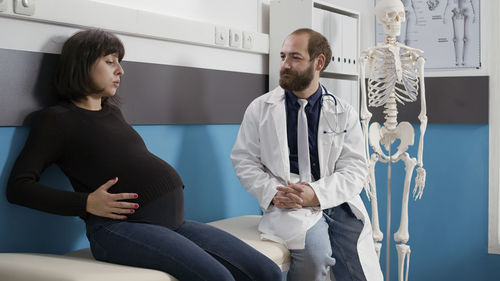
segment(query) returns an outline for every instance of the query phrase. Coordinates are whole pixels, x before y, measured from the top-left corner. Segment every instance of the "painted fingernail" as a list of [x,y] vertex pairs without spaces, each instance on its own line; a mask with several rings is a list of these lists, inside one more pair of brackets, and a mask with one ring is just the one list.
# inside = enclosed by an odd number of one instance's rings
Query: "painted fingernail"
[[136,210],[132,209],[131,208],[130,213],[135,213],[135,211]]
[[136,204],[135,203],[134,208],[138,208],[139,206],[140,205]]
[[128,217],[123,217],[123,221],[124,220],[128,219]]
[[118,177],[114,177],[113,180],[116,181],[118,180]]
[[133,195],[134,198],[138,198],[138,195],[136,194]]

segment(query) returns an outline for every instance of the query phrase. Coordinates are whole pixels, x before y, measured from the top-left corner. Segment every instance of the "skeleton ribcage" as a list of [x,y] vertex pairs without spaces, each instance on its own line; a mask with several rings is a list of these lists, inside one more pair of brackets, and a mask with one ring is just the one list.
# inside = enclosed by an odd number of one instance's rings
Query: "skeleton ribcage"
[[368,98],[370,107],[376,107],[385,105],[391,93],[394,93],[396,101],[402,104],[405,102],[412,102],[416,101],[418,93],[418,77],[417,64],[413,54],[409,49],[400,48],[399,57],[401,64],[401,79],[398,81],[398,73],[396,65],[396,60],[393,53],[387,48],[375,49],[371,57],[371,72],[368,81]]

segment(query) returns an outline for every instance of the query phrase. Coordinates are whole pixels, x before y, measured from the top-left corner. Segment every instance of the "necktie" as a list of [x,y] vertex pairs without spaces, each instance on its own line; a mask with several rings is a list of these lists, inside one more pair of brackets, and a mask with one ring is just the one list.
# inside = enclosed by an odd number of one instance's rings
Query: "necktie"
[[298,99],[300,106],[298,114],[297,133],[297,148],[299,168],[300,181],[307,182],[311,182],[312,180],[310,162],[309,148],[308,135],[308,131],[307,118],[305,112],[305,107],[308,102],[306,99]]

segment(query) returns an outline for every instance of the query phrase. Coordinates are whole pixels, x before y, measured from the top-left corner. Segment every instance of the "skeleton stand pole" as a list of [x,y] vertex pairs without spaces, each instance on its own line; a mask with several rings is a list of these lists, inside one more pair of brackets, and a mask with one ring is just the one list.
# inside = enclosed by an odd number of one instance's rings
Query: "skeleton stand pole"
[[391,166],[392,160],[391,147],[389,143],[389,148],[388,152],[389,156],[388,166],[387,189],[387,214],[386,237],[386,281],[390,281],[390,253],[391,223]]

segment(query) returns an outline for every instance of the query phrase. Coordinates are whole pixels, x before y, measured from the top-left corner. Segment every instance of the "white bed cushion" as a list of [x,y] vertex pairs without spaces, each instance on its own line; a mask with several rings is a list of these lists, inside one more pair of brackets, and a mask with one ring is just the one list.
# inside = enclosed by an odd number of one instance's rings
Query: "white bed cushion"
[[246,216],[243,216],[225,219],[208,223],[211,225],[226,231],[227,232],[232,234],[245,242],[275,262],[280,267],[282,271],[287,271],[289,268],[290,258],[290,254],[288,250],[284,245],[271,241],[260,239],[260,234],[257,229],[261,216],[253,215]]
[[0,253],[0,280],[5,281],[116,281],[169,281],[178,280],[163,272],[155,270],[125,266],[102,262],[87,258],[79,257],[44,254],[9,253]]
[[[86,248],[63,255],[24,253],[0,253],[0,281],[7,281],[128,281],[178,281],[174,277],[161,271],[120,265],[97,261],[93,258],[90,249]],[[257,230],[260,216],[242,216],[208,223],[236,236],[265,255],[279,265],[283,272],[289,269],[290,256],[289,252],[283,245],[270,241],[262,241]]]

